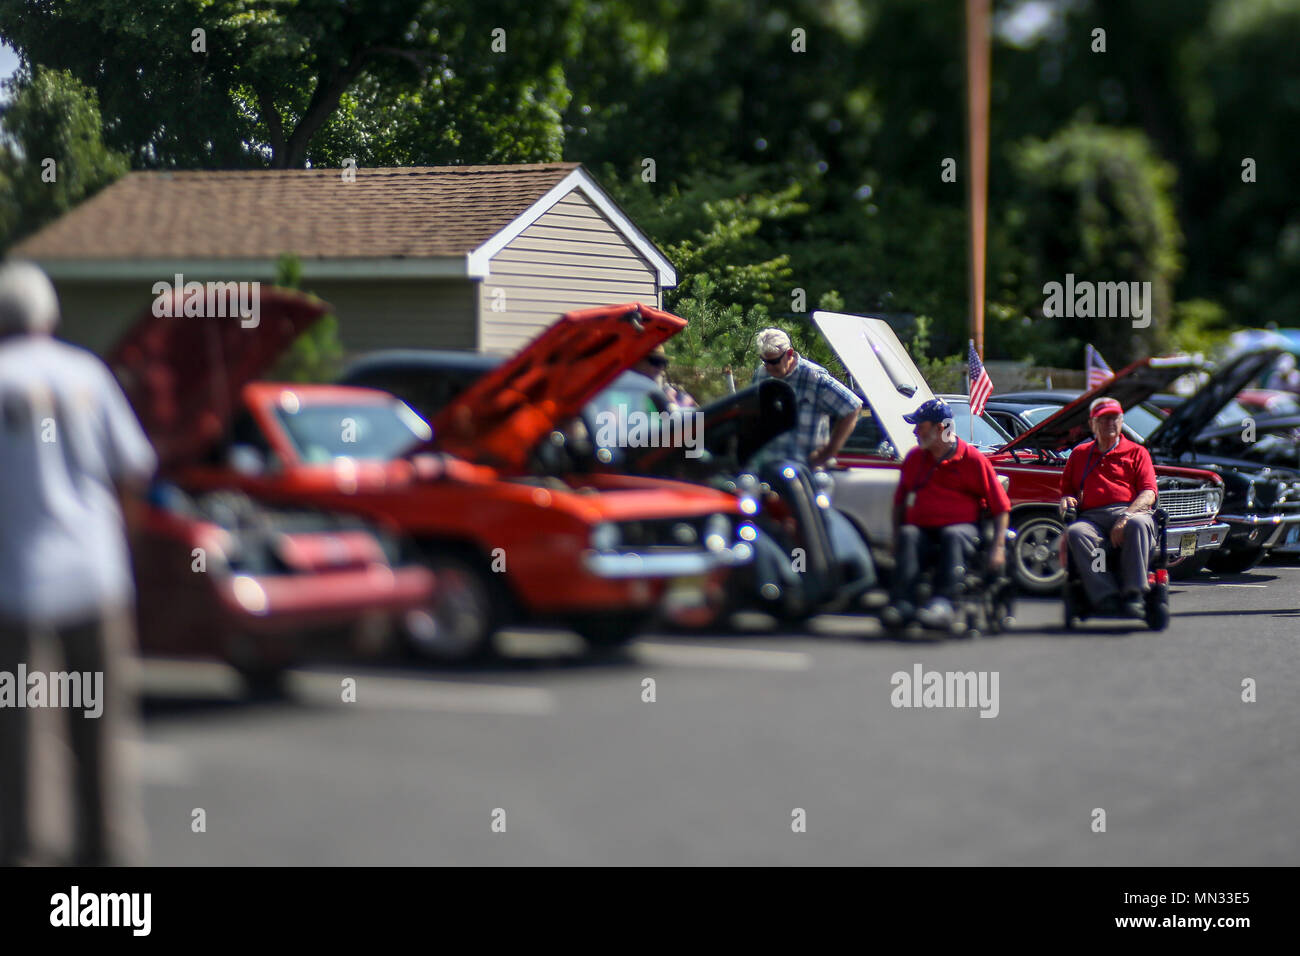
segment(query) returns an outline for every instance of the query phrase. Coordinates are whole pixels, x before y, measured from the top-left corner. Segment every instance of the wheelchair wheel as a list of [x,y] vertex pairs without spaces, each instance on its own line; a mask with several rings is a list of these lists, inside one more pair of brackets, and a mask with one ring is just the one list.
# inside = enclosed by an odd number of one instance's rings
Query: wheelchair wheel
[[1146,622],[1151,631],[1160,632],[1167,629],[1170,619],[1167,591],[1163,587],[1152,588],[1146,597]]

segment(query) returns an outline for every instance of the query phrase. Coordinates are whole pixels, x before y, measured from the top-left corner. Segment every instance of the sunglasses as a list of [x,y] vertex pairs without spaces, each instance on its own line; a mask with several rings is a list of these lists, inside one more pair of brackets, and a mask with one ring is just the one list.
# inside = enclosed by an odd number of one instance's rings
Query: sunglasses
[[669,359],[662,357],[651,357],[647,360],[654,368],[665,369],[669,366]]
[[777,365],[785,359],[787,352],[782,352],[779,356],[772,358],[762,358],[762,362],[766,365]]

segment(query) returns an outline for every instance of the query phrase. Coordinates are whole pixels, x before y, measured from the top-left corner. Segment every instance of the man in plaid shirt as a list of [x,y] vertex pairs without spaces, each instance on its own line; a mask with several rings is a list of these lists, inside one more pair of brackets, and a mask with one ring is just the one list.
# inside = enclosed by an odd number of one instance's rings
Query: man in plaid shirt
[[757,335],[757,348],[763,363],[753,377],[754,384],[770,377],[786,382],[794,391],[798,410],[797,427],[773,440],[764,450],[764,456],[792,458],[816,467],[824,465],[836,455],[855,427],[862,401],[823,367],[799,355],[792,347],[788,333],[776,328],[768,328]]

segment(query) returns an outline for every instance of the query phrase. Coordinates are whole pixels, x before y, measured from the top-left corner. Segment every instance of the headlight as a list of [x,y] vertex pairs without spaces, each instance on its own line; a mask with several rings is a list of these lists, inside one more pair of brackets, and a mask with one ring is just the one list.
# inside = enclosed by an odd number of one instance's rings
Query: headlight
[[591,547],[598,551],[609,551],[617,547],[621,540],[621,536],[618,527],[611,523],[605,522],[595,526],[591,533]]
[[716,514],[707,519],[705,526],[705,533],[704,544],[710,551],[720,551],[727,548],[730,535],[731,526],[729,521],[725,515]]
[[1221,508],[1223,500],[1223,492],[1219,489],[1212,489],[1208,492],[1207,499],[1211,511],[1217,512]]

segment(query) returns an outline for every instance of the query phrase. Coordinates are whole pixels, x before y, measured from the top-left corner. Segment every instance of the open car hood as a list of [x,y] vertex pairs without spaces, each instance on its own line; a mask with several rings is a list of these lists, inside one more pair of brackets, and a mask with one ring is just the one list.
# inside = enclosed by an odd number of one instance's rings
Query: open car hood
[[684,319],[638,302],[568,312],[508,361],[482,377],[455,398],[435,419],[432,447],[464,459],[505,469],[522,470],[538,441],[582,411],[582,407],[624,370],[636,364],[657,346],[687,326]]
[[918,444],[912,427],[902,419],[935,395],[886,320],[857,315],[817,311],[812,318],[864,394],[881,431],[902,457]]
[[1106,382],[1084,393],[1052,415],[1003,446],[999,451],[1030,449],[1062,451],[1072,448],[1092,435],[1089,426],[1089,405],[1099,397],[1113,398],[1126,410],[1164,390],[1180,376],[1199,367],[1199,358],[1180,356],[1141,359],[1118,372]]
[[1271,368],[1283,353],[1281,349],[1267,349],[1241,355],[1227,362],[1215,372],[1206,384],[1189,398],[1174,408],[1169,415],[1147,438],[1148,447],[1171,453],[1180,453],[1191,448],[1200,432],[1212,423],[1215,416],[1248,384],[1256,377]]
[[171,310],[176,317],[158,317],[148,308],[109,353],[107,360],[155,447],[163,469],[194,462],[226,435],[243,387],[267,372],[295,339],[331,309],[323,300],[289,290],[268,287],[260,289],[258,325],[245,327],[238,315],[227,317],[185,317],[178,301]]

